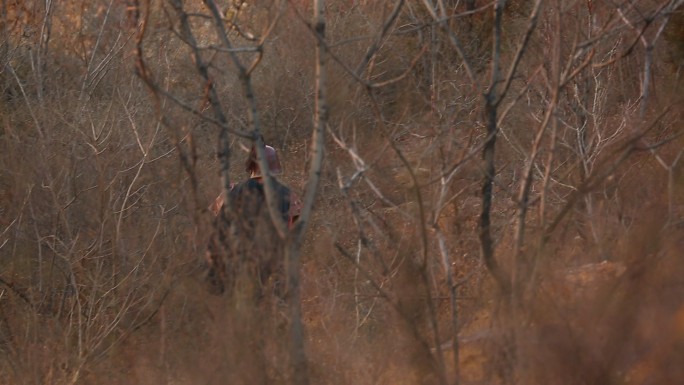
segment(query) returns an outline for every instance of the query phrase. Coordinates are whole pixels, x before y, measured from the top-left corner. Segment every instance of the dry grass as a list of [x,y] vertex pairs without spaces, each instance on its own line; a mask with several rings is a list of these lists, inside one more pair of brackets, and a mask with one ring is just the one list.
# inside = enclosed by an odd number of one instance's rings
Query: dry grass
[[[361,76],[370,81],[397,80],[372,96],[333,59],[330,68],[330,123],[323,179],[302,259],[302,303],[310,377],[313,384],[435,384],[460,378],[460,383],[671,384],[683,382],[684,313],[681,251],[684,247],[684,179],[681,132],[684,115],[679,37],[681,10],[656,46],[652,88],[642,124],[638,106],[644,52],[638,47],[613,65],[583,70],[559,95],[555,140],[545,134],[535,164],[523,251],[516,251],[517,196],[538,124],[549,103],[554,8],[548,4],[501,111],[529,84],[500,124],[492,217],[497,259],[508,273],[526,277],[515,292],[502,295],[481,261],[478,235],[483,165],[479,155],[485,139],[481,95],[474,92],[460,60],[442,30],[430,28],[423,2],[409,1],[395,27]],[[1,2],[0,80],[0,384],[153,384],[292,383],[288,313],[279,299],[256,301],[242,292],[233,297],[208,295],[203,284],[203,258],[212,218],[206,207],[219,192],[216,128],[168,100],[157,105],[136,75],[132,57],[133,31],[124,3],[85,0],[54,5],[47,20],[43,2]],[[313,111],[313,37],[294,8],[309,18],[305,3],[293,1],[265,45],[263,59],[252,74],[265,138],[277,148],[286,169],[282,180],[299,192],[304,187]],[[192,107],[206,108],[205,92],[185,45],[172,32],[162,2],[152,1],[144,57],[160,85]],[[379,2],[338,0],[329,5],[331,53],[352,68],[359,64],[391,9]],[[247,125],[246,103],[225,54],[206,51],[231,126]],[[480,81],[487,81],[492,17],[479,12],[453,28],[464,40]],[[522,2],[508,2],[503,59],[510,60],[529,11]],[[278,13],[278,1],[252,1],[236,20],[254,34]],[[596,64],[628,48],[634,36],[625,33],[623,41],[610,34],[596,46]],[[585,27],[586,10],[577,3],[564,20],[563,58],[567,59],[575,26]],[[577,198],[547,239],[544,231],[590,177],[616,165]],[[236,180],[243,178],[241,140],[234,137],[231,173]],[[633,133],[651,128],[620,164],[615,163]],[[211,25],[195,21],[207,45],[212,42]],[[580,125],[585,128],[587,146],[582,154],[577,143]],[[550,155],[555,156],[547,183],[543,175]],[[44,43],[46,20],[51,21],[49,45]],[[608,17],[610,9],[596,9],[598,19]],[[201,12],[200,1],[187,6]],[[649,10],[655,1],[640,3]]]

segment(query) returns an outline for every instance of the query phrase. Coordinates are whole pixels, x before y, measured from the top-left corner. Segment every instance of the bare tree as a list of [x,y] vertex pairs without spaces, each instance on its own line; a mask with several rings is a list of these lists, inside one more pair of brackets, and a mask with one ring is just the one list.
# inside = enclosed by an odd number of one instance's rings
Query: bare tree
[[[665,382],[682,377],[674,363],[682,357],[671,337],[678,334],[681,302],[681,116],[675,74],[659,60],[672,40],[668,32],[682,0],[582,1],[327,0],[77,1],[70,3],[0,0],[0,259],[0,383],[92,383],[106,376],[111,383],[187,381],[269,383],[548,383]],[[287,172],[280,177],[264,174],[265,204],[258,214],[259,236],[237,219],[241,209],[231,201],[216,218],[207,212],[208,203],[219,193],[226,199],[241,174],[240,153],[253,146],[260,169],[268,170],[265,143],[276,147]],[[207,264],[222,264],[233,295],[208,296],[200,278]],[[292,227],[283,219],[280,192],[285,184],[304,198],[300,220]],[[208,244],[214,248],[208,261],[201,261]]]
[[[210,22],[215,31],[218,47],[211,49],[218,53],[227,53],[237,72],[248,105],[249,117],[247,130],[228,129],[228,120],[218,94],[216,82],[209,73],[210,65],[206,60],[191,24],[192,15],[185,9],[185,3],[178,1],[169,1],[180,24],[179,34],[191,50],[197,71],[206,83],[208,102],[215,115],[209,120],[203,112],[187,106],[155,83],[144,62],[143,31],[138,40],[138,73],[148,85],[156,98],[169,99],[219,127],[219,139],[218,156],[221,161],[224,201],[229,203],[230,177],[230,145],[229,132],[255,140],[258,160],[261,170],[268,170],[261,134],[262,127],[251,75],[260,62],[263,47],[279,19],[277,15],[251,48],[235,48],[217,4],[211,0],[204,2]],[[320,181],[324,155],[324,134],[327,123],[326,84],[325,75],[327,58],[325,40],[325,1],[315,1],[313,27],[316,38],[315,84],[316,104],[310,152],[311,156],[301,213],[294,227],[288,230],[277,210],[270,175],[265,173],[266,199],[273,223],[280,237],[286,241],[283,252],[287,265],[289,316],[291,332],[291,358],[294,371],[293,383],[304,384],[309,383],[304,340],[304,330],[301,317],[300,270],[301,266],[300,257],[304,237],[309,226]],[[255,52],[256,56],[247,67],[239,56],[240,52]],[[280,13],[284,12],[286,2],[276,2]]]

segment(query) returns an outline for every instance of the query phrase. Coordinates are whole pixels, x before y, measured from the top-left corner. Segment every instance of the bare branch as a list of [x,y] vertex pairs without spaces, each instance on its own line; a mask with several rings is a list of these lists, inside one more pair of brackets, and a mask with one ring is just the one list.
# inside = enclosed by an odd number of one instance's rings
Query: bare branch
[[379,34],[371,46],[367,49],[366,53],[354,72],[359,78],[361,76],[374,56],[381,47],[383,43],[386,39],[390,29],[395,22],[401,10],[405,0],[397,0],[396,4],[389,17],[383,25]]

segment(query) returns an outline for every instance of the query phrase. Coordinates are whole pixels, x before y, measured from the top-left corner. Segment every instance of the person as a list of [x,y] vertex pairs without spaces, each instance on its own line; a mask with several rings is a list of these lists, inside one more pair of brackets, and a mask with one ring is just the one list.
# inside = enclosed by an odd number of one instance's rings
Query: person
[[[255,147],[252,146],[250,153],[245,163],[245,171],[249,174],[249,178],[244,182],[237,184],[232,184],[229,194],[232,200],[241,202],[246,193],[256,193],[260,206],[265,203],[265,189],[263,185],[264,178],[259,169]],[[276,192],[277,204],[284,221],[286,221],[290,227],[295,223],[299,216],[301,209],[301,202],[296,194],[275,178],[272,178],[274,185],[274,191]],[[272,146],[265,145],[264,149],[269,170],[271,176],[276,177],[282,175],[283,171],[281,164],[276,151]],[[209,210],[216,216],[223,210],[224,198],[223,194],[219,194],[212,204],[209,206]],[[239,203],[233,206],[240,208]]]
[[[256,147],[253,145],[245,162],[245,170],[249,177],[244,181],[231,186],[229,193],[230,207],[226,207],[221,193],[209,207],[214,215],[214,232],[207,248],[207,261],[209,266],[207,277],[210,293],[221,294],[227,290],[232,292],[239,279],[244,277],[258,297],[270,286],[278,293],[282,292],[284,269],[283,253],[284,241],[278,234],[266,202],[265,178],[257,161]],[[277,211],[288,225],[292,226],[298,218],[300,207],[299,200],[290,188],[274,177],[282,175],[282,167],[276,151],[272,146],[265,146],[266,161],[268,165]]]

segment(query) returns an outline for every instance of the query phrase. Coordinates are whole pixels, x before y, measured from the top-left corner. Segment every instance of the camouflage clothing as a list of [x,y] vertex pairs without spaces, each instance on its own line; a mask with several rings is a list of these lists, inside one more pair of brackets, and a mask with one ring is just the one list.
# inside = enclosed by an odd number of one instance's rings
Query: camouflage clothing
[[[229,195],[231,205],[230,210],[220,209],[214,221],[214,232],[208,246],[207,255],[209,266],[208,279],[211,291],[218,294],[228,291],[230,294],[239,282],[245,282],[258,297],[266,290],[282,290],[284,262],[283,252],[284,242],[278,234],[270,215],[266,202],[264,186],[259,179],[251,178],[234,186]],[[292,195],[288,187],[272,178],[276,200],[275,204],[284,221],[290,222],[291,199]]]

